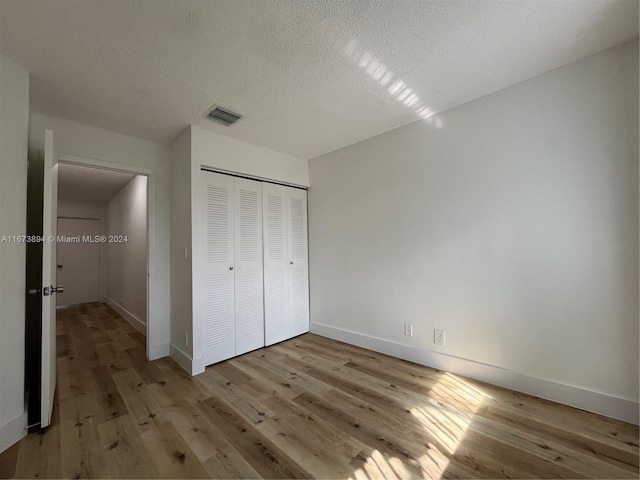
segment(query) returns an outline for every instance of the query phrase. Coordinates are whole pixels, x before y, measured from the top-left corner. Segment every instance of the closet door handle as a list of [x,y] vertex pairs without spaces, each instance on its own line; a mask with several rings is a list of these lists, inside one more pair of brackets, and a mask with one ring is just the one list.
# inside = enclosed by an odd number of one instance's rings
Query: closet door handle
[[232,265],[230,268],[229,266],[229,270],[233,270],[233,269]]

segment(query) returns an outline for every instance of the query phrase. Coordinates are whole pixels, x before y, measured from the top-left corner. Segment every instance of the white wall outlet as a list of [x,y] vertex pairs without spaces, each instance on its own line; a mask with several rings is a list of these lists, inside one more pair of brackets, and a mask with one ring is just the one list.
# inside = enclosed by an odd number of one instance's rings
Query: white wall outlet
[[412,324],[406,324],[405,322],[404,327],[404,334],[407,336],[413,336],[413,328]]
[[445,346],[445,331],[443,330],[435,329],[434,332],[434,342],[436,345]]

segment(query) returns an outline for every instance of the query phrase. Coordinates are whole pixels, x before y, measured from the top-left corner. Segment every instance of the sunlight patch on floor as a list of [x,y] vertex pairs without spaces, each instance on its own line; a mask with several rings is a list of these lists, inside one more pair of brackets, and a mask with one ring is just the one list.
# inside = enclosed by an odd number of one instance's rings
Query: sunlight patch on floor
[[488,396],[467,382],[452,374],[444,372],[441,378],[431,390],[429,396],[437,401],[437,405],[429,403],[411,408],[411,412],[429,433],[436,436],[439,443],[451,454],[455,452],[466,434],[468,428],[472,421],[475,414]]
[[[415,469],[409,470],[404,462],[407,461],[395,456],[387,458],[376,449],[366,460],[362,467],[357,469],[350,478],[350,480],[384,479],[395,478],[416,478],[414,473]],[[422,474],[422,478],[426,480],[440,477],[448,465],[449,460],[445,455],[438,451],[434,445],[430,445],[429,454],[425,454],[416,459]]]
[[[424,479],[441,478],[449,464],[449,457],[454,454],[463,440],[476,413],[485,401],[491,397],[466,381],[445,371],[430,391],[424,403],[412,406],[409,410],[433,441],[427,443],[429,448],[417,460]],[[415,478],[414,469],[408,470],[405,462],[416,459],[403,459],[399,456],[386,458],[376,449],[366,460],[362,467],[357,469],[350,479],[355,480],[386,478]]]

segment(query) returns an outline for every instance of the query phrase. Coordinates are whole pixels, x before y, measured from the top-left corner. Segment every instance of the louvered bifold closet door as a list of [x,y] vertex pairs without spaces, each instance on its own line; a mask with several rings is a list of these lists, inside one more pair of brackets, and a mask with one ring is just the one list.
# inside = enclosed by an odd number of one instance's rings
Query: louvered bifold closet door
[[264,275],[265,315],[265,344],[270,345],[290,338],[290,310],[288,290],[289,286],[288,236],[287,227],[287,187],[272,184],[264,183],[263,188]]
[[235,294],[236,356],[264,346],[263,262],[262,229],[262,182],[235,178]]
[[309,331],[309,304],[307,220],[307,191],[293,188],[287,188],[287,204],[289,268],[289,293],[290,315],[290,336],[295,336]]
[[234,179],[228,176],[202,171],[201,176],[203,182],[206,210],[206,248],[205,269],[206,295],[204,313],[204,350],[205,364],[210,364],[224,360],[235,355],[236,345],[234,292]]

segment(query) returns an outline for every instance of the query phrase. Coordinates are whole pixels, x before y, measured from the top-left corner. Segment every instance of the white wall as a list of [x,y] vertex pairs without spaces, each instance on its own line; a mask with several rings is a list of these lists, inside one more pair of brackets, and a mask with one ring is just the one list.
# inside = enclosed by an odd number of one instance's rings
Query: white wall
[[106,301],[113,306],[138,329],[146,333],[147,311],[147,252],[148,248],[147,225],[147,177],[138,174],[107,203],[107,238],[126,236],[126,242],[114,241],[106,244],[107,255],[106,270]]
[[309,186],[308,162],[298,158],[255,145],[205,129],[196,125],[191,125],[191,141],[192,165],[196,170],[200,170],[201,166],[210,167],[222,171],[244,174],[256,178],[281,182],[301,186]]
[[58,199],[58,217],[77,218],[85,218],[98,219],[102,220],[106,218],[106,204],[99,202],[89,202],[70,200]]
[[[490,381],[638,423],[638,42],[634,42],[587,58],[428,119],[311,160],[309,202],[312,331]],[[446,330],[446,347],[433,344],[433,328]],[[414,337],[403,336],[403,323],[414,325]]]
[[[0,453],[25,435],[27,420],[24,401],[25,299],[25,244],[0,243]],[[29,108],[29,77],[28,72],[7,58],[0,56],[0,237],[7,235],[24,235],[26,231],[27,146],[28,142]]]
[[192,277],[191,260],[192,256],[191,241],[191,131],[188,127],[172,144],[170,148],[171,168],[171,306],[171,356],[187,370],[191,372],[192,354],[192,341],[187,341],[187,336],[192,339]]
[[149,233],[151,245],[149,272],[150,276],[149,301],[149,354],[152,359],[169,355],[170,321],[170,298],[169,283],[170,273],[169,250],[169,170],[168,147],[157,143],[104,130],[32,112],[29,139],[35,146],[42,145],[44,128],[53,129],[57,155],[67,160],[71,159],[89,165],[115,166],[120,165],[125,172],[134,169],[145,170],[149,175],[149,201],[148,205],[151,224]]

